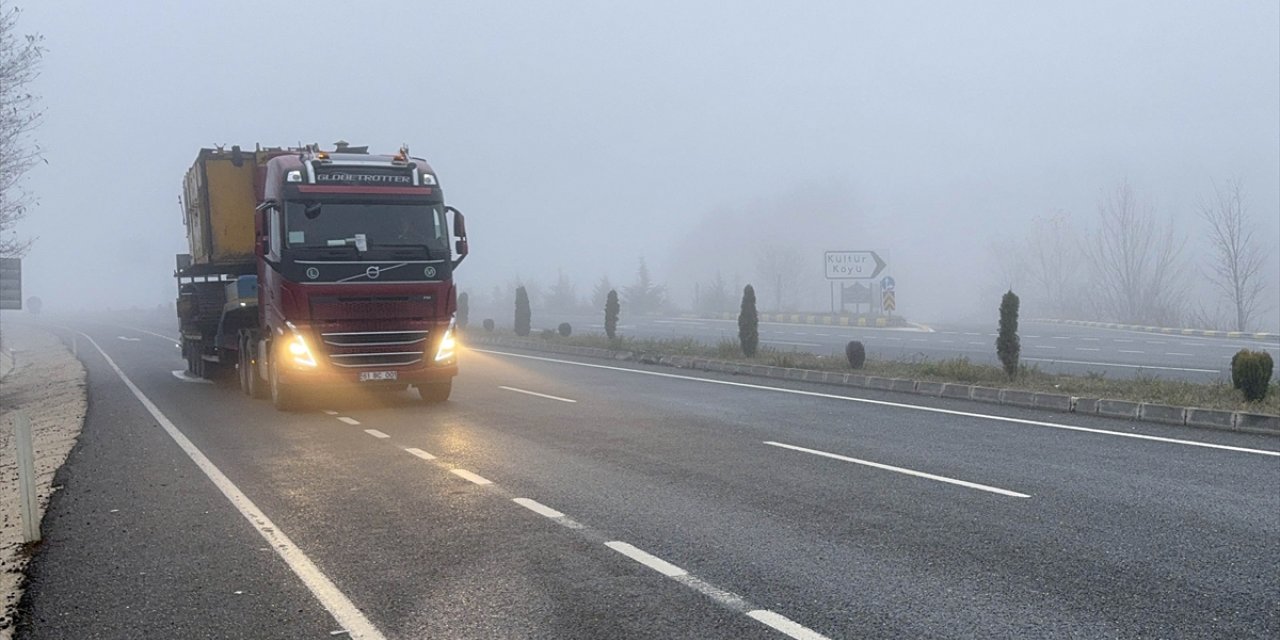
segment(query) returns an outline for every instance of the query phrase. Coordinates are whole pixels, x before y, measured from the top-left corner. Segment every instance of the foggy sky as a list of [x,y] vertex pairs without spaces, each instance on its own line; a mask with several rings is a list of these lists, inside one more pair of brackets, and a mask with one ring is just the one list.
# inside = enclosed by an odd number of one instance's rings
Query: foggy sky
[[797,246],[810,260],[817,307],[825,306],[822,250],[873,249],[890,258],[902,313],[922,321],[993,315],[1000,286],[990,256],[994,240],[1024,236],[1033,217],[1061,209],[1083,224],[1093,222],[1099,192],[1126,178],[1187,234],[1192,257],[1202,250],[1193,205],[1218,180],[1242,178],[1261,239],[1271,254],[1271,307],[1275,309],[1280,238],[1280,10],[1276,2],[974,3],[619,3],[85,2],[23,1],[22,30],[44,34],[49,52],[36,87],[48,111],[37,135],[48,161],[26,183],[41,199],[19,230],[40,238],[25,263],[25,295],[40,295],[51,311],[171,303],[173,254],[187,250],[177,200],[181,178],[201,146],[351,142],[387,152],[406,142],[439,172],[447,201],[467,213],[473,253],[457,275],[462,288],[480,292],[521,277],[548,284],[560,268],[574,276],[582,295],[605,273],[618,286],[632,280],[640,256],[686,307],[691,283],[722,273],[754,279],[753,249],[774,242]]

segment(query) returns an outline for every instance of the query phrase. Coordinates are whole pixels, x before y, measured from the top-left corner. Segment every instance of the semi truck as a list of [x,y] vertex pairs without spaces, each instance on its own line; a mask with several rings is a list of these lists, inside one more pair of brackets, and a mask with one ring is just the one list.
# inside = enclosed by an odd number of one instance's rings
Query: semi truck
[[392,154],[378,155],[340,141],[332,151],[313,145],[297,148],[203,148],[186,174],[180,200],[190,253],[177,255],[177,314],[187,375],[210,379],[236,372],[241,390],[254,397],[270,398],[278,410],[296,410],[318,392],[337,392],[355,387],[404,390],[412,387],[425,403],[447,401],[458,369],[453,272],[469,253],[463,213],[445,204],[437,174],[425,160],[410,156],[407,146]]

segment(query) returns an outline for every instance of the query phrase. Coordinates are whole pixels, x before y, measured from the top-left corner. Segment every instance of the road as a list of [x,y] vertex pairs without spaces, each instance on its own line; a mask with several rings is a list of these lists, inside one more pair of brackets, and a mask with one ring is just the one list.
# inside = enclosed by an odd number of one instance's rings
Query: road
[[[1267,349],[1280,364],[1280,344],[1250,340],[1183,336],[1033,322],[1021,323],[1022,361],[1047,371],[1075,374],[1104,374],[1113,378],[1143,375],[1200,382],[1229,379],[1230,358],[1241,349]],[[871,356],[885,359],[930,360],[964,357],[976,363],[997,365],[994,327],[959,324],[916,325],[905,329],[886,329],[761,322],[759,331],[762,344],[782,350],[795,350],[826,354],[842,354],[848,340],[863,341]],[[626,318],[618,330],[624,335],[641,338],[690,338],[713,345],[723,340],[736,340],[736,321],[669,317]],[[578,331],[603,333],[602,317],[590,316],[549,316],[544,320],[534,319],[537,327],[552,327],[567,320]]]
[[959,402],[494,350],[466,351],[452,401],[434,408],[416,404],[408,393],[320,398],[313,411],[285,415],[227,385],[184,382],[171,327],[88,322],[73,321],[89,373],[90,411],[81,440],[60,475],[19,617],[18,638],[324,638],[345,635],[374,638],[622,638],[1087,637],[1272,638],[1280,634],[1280,445],[1276,438],[1051,414]]

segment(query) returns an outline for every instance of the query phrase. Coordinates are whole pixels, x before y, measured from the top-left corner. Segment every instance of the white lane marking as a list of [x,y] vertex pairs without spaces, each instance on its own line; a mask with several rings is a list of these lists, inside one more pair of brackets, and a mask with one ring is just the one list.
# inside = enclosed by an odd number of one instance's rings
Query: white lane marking
[[799,346],[818,347],[822,345],[817,343],[803,342],[796,342],[780,340],[764,339],[759,340],[764,343],[788,345],[789,346]]
[[662,559],[652,555],[630,544],[620,541],[611,541],[604,543],[610,548],[654,570],[667,577],[674,577],[687,575],[687,571]]
[[1163,345],[1168,343],[1165,341],[1159,341],[1149,340],[1145,342],[1148,344],[1159,344]]
[[138,342],[142,339],[139,338],[122,336],[118,336],[118,340],[129,342]]
[[343,416],[336,417],[336,419],[349,425],[355,426],[361,424],[359,421],[352,418]]
[[329,410],[325,410],[322,412],[328,415],[333,416],[339,415],[337,411]]
[[975,483],[875,462],[850,457],[832,453],[771,441],[765,441],[764,444],[857,464],[951,484],[1012,497],[1029,498],[1029,495],[983,484]]
[[376,438],[383,439],[387,439],[391,437],[387,434],[375,429],[365,429],[364,432]]
[[454,474],[478,485],[488,485],[493,483],[491,481],[475,473],[462,469],[451,469],[450,471]]
[[171,372],[175,377],[184,382],[202,384],[214,384],[211,380],[193,377],[189,375],[189,373],[183,370],[175,370]]
[[1078,351],[1096,352],[1100,351],[1100,348],[1086,348],[1078,347],[1074,349]]
[[420,449],[416,448],[405,448],[405,451],[411,454],[424,460],[432,460],[436,459],[436,456]]
[[1133,350],[1120,350],[1117,352],[1121,353],[1134,354],[1145,354],[1145,351]]
[[1053,336],[1052,339],[1063,340],[1067,340],[1072,339],[1068,336]]
[[1092,337],[1085,337],[1081,339],[1083,340],[1081,341],[1087,341],[1096,342],[1100,341],[1100,338]]
[[966,344],[971,345],[983,345],[987,344],[985,342],[975,341],[970,341]]
[[800,390],[668,373],[617,367],[474,348],[474,352],[576,366],[698,382],[709,384],[830,399],[964,417],[1103,435],[1204,448],[1280,457],[1280,451],[1264,450],[1132,433],[1121,432],[996,415],[975,413],[934,407]]
[[1194,355],[1189,353],[1172,352],[1168,352],[1164,355],[1173,356],[1177,356],[1190,357]]
[[117,375],[155,420],[269,544],[339,624],[353,638],[368,640],[385,640],[384,636],[365,616],[283,531],[279,528],[185,436],[131,380],[94,340],[84,333],[79,333],[94,346]]
[[1073,364],[1140,369],[1145,369],[1179,371],[1205,373],[1217,374],[1222,372],[1215,369],[1207,369],[1146,365],[1083,361],[1060,359],[1051,359],[1027,357],[1022,360],[1054,363]]
[[513,498],[513,502],[547,518],[562,518],[565,514],[542,504],[534,500],[526,498]]
[[1131,343],[1135,341],[1131,339],[1119,339],[1117,338],[1112,340],[1115,342],[1122,343]]
[[550,395],[512,387],[506,386],[499,386],[499,388],[510,391],[537,397],[559,401],[567,403],[577,403],[576,400]]
[[146,330],[130,327],[125,327],[123,328],[163,339],[177,344],[181,344],[179,340],[172,337],[157,333]]
[[769,610],[750,610],[746,615],[796,640],[827,640],[827,637],[797,623],[781,615]]
[[1055,349],[1056,351],[1057,347],[1056,346],[1046,345],[1032,345],[1032,348],[1049,349]]

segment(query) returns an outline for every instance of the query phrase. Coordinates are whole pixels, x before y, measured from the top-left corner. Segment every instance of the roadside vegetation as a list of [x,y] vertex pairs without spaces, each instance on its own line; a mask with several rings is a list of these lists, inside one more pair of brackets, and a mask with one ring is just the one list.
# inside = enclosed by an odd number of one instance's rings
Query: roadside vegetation
[[[874,353],[868,353],[863,367],[855,372],[863,375],[957,383],[1065,394],[1082,397],[1103,398],[1280,415],[1280,383],[1269,382],[1270,391],[1261,402],[1248,402],[1229,382],[1197,383],[1164,379],[1140,373],[1131,377],[1115,377],[1100,373],[1069,375],[1048,373],[1036,366],[1020,365],[1016,376],[1012,380],[1001,366],[974,363],[966,358],[933,359],[921,358],[894,360],[877,358]],[[659,355],[683,355],[735,362],[793,368],[853,372],[846,354],[822,355],[760,346],[753,358],[744,357],[737,340],[725,340],[714,346],[701,344],[691,339],[648,339],[621,337],[611,339],[601,334],[575,334],[569,337],[555,335],[542,337],[549,344],[592,347]],[[500,330],[482,335],[516,337],[512,332]]]

